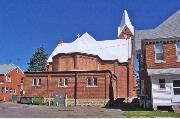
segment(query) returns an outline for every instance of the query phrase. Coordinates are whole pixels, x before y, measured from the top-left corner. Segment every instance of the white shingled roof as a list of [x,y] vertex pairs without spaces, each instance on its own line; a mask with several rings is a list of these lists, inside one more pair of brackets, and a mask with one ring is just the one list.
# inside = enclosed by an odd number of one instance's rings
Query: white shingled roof
[[134,36],[134,26],[132,26],[130,19],[126,10],[125,9],[122,17],[120,26],[118,28],[118,38],[124,28],[126,25]]
[[163,22],[160,25],[153,29],[137,30],[135,30],[135,45],[137,50],[141,49],[141,40],[146,39],[152,39],[169,38],[173,38],[180,37],[180,10],[179,10],[173,14],[169,17]]
[[60,53],[72,53],[76,52],[90,54],[94,55],[98,55],[102,60],[116,60],[116,59],[120,62],[127,62],[131,55],[131,40],[122,39],[108,40],[101,41],[97,41],[90,35],[87,32],[81,36],[71,43],[62,43],[57,45],[57,46],[49,57],[47,62],[52,62],[52,57]]

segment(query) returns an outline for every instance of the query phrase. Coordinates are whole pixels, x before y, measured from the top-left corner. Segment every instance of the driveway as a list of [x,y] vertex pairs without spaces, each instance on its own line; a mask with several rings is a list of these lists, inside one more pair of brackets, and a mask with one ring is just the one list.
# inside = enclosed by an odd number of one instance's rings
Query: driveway
[[119,109],[108,109],[95,106],[80,106],[62,107],[52,107],[44,106],[28,105],[24,104],[6,103],[0,103],[0,118],[7,118],[5,117],[12,118],[47,118],[45,117],[52,118],[67,118],[65,117],[72,118],[77,118],[82,117],[95,118],[93,117],[99,118],[97,117],[104,118],[112,118],[117,117],[115,118],[122,117],[122,111]]

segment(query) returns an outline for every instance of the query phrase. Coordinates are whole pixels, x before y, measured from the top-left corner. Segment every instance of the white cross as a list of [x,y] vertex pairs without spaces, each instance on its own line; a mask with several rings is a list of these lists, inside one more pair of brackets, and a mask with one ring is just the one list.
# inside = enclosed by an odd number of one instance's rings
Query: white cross
[[80,34],[78,34],[77,36],[79,39],[80,35]]

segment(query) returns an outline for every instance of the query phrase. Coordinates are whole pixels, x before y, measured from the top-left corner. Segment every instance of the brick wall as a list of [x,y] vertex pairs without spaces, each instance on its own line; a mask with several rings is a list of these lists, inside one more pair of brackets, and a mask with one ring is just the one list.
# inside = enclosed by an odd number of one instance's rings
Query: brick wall
[[[4,84],[0,84],[0,100],[4,100],[5,99],[7,101],[12,101],[12,95],[20,96],[21,80],[24,76],[23,72],[19,69],[17,69],[19,68],[15,69],[6,74],[6,76],[3,76],[0,76],[0,80],[4,80],[5,84],[4,82]],[[13,80],[10,82],[6,82],[5,79],[6,81],[6,77],[7,75],[8,76],[12,77],[10,78]],[[2,92],[2,87],[5,87],[3,88],[7,87],[8,89],[8,93],[5,92],[5,89],[3,94]],[[14,89],[16,89],[16,94],[13,93]],[[10,88],[12,88],[12,93],[10,93]]]
[[[84,102],[87,98],[87,100],[94,99],[99,99],[106,100],[110,98],[110,93],[115,96],[116,92],[111,92],[110,88],[109,88],[111,84],[110,83],[110,74],[106,73],[89,73],[77,74],[77,87],[76,92],[75,91],[75,74],[71,73],[73,74],[55,74],[57,75],[52,74],[46,75],[48,74],[39,74],[41,75],[35,74],[26,74],[24,81],[25,88],[24,86],[25,95],[23,96],[41,96],[46,98],[50,97],[47,95],[49,95],[53,98],[55,93],[58,92],[59,92],[65,95],[66,93],[69,101],[69,99],[74,99],[75,97],[75,93],[76,93],[76,98],[79,99],[84,99]],[[87,83],[87,78],[89,77],[93,77],[97,78],[97,86],[88,86]],[[58,79],[60,79],[61,78],[67,78],[68,80],[68,85],[63,87],[58,87]],[[32,86],[33,77],[34,78],[41,78],[41,85],[39,86]],[[115,86],[114,80],[112,84],[113,85],[112,88],[116,88]]]
[[165,43],[167,44],[163,44],[164,50],[164,59],[165,63],[155,63],[155,57],[154,44],[147,44],[145,45],[146,55],[146,62],[147,68],[171,68],[180,67],[180,62],[176,62],[176,48],[175,43]]

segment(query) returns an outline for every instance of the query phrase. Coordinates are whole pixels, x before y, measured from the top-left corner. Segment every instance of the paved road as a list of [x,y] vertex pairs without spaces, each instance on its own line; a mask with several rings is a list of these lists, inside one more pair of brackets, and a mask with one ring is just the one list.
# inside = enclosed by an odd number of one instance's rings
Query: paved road
[[85,117],[92,118],[97,117],[106,118],[123,117],[122,115],[122,111],[119,109],[109,109],[93,106],[79,106],[73,107],[75,106],[69,107],[53,107],[43,106],[27,105],[23,104],[5,103],[0,103],[0,118],[7,118],[5,117],[14,118],[12,117],[17,118],[46,118],[44,117],[53,118],[66,118],[64,117],[72,118]]

